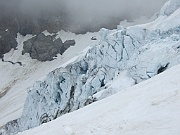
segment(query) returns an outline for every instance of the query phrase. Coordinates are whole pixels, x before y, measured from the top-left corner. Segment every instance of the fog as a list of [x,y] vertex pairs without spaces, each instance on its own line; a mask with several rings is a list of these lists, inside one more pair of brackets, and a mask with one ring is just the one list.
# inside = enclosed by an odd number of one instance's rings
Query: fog
[[[109,25],[110,29],[111,27],[111,23],[113,28],[115,23],[116,25],[121,21],[125,19],[131,21],[141,16],[145,16],[149,17],[151,16],[158,11],[167,0],[0,0],[0,8],[1,14],[8,12],[10,15],[12,11],[12,13],[15,14],[19,14],[27,16],[31,16],[35,18],[41,17],[42,15],[47,14],[62,17],[61,14],[63,14],[63,17],[66,17],[68,21],[67,24],[70,29],[77,29],[91,26],[96,25],[96,27],[105,27]],[[58,19],[62,20],[65,18],[60,18]]]
[[96,18],[101,16],[106,17],[114,17],[121,16],[129,19],[133,19],[141,15],[150,16],[154,13],[158,11],[167,0],[19,0],[20,3],[19,3],[21,10],[22,8],[22,12],[28,12],[41,11],[42,9],[51,10],[58,10],[62,8],[67,10],[68,11],[70,15],[74,16],[75,18],[78,17],[82,22],[87,20],[90,18]]
[[[151,17],[154,13],[158,12],[163,5],[167,0],[67,0],[66,4],[71,15],[71,18],[73,22],[77,22],[78,26],[81,27],[85,25],[85,24],[89,24],[89,25],[96,22],[96,25],[103,25],[107,26],[106,21],[108,24],[112,22],[113,26],[111,27],[114,27],[114,23],[117,24],[122,20],[127,19],[125,20],[131,21],[141,16]],[[112,26],[107,25],[110,27]]]

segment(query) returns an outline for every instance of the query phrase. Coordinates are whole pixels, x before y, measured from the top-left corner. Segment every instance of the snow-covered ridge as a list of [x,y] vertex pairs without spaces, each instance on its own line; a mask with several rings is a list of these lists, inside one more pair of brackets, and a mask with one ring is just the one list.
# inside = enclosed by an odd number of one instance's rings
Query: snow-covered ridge
[[159,14],[160,15],[164,15],[168,16],[178,9],[180,6],[180,0],[171,0],[167,2],[162,8]]
[[166,33],[167,31],[172,33],[173,29],[176,27],[180,27],[179,23],[180,13],[179,15],[180,9],[180,0],[171,0],[167,2],[163,7],[159,13],[158,17],[155,21],[139,26],[142,27],[143,27],[150,30],[159,30],[157,29],[161,30],[161,33]]
[[[99,43],[92,46],[78,58],[49,73],[43,81],[36,82],[29,90],[28,96],[26,100],[22,116],[18,119],[7,124],[3,129],[5,129],[7,133],[22,131],[34,127],[52,120],[66,113],[73,111],[102,98],[98,93],[104,94],[103,99],[111,89],[108,84],[111,81],[115,80],[116,76],[121,78],[122,72],[127,72],[126,76],[131,82],[126,86],[130,86],[150,78],[179,63],[180,63],[180,43],[179,39],[180,33],[180,28],[178,25],[167,30],[161,29],[149,30],[144,27],[136,26],[130,27],[126,29],[120,26],[115,30],[110,30],[102,29],[100,32],[101,36],[101,40]],[[178,9],[174,13],[180,13]],[[118,91],[117,90],[110,92],[114,93]],[[166,25],[162,26],[166,28]],[[171,14],[169,18],[170,21]]]

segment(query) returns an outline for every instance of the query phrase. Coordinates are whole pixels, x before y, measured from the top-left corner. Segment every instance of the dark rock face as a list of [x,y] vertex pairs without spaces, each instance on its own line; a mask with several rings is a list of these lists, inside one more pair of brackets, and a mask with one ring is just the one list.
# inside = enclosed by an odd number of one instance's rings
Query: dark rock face
[[62,55],[70,46],[74,46],[75,44],[75,40],[66,40],[63,44],[62,49],[61,47],[60,54]]
[[60,49],[62,46],[63,45],[61,39],[56,39],[52,36],[46,36],[42,33],[37,36],[25,42],[24,43],[23,49],[24,49],[23,53],[29,53],[32,59],[36,59],[40,61],[44,61],[53,60],[53,56],[54,58],[60,51]]
[[40,61],[49,61],[53,60],[53,59],[58,53],[63,54],[65,50],[67,50],[70,46],[75,45],[75,41],[73,40],[71,40],[67,41],[63,44],[62,40],[60,38],[56,39],[55,36],[57,35],[50,36],[46,36],[42,33],[37,36],[30,39],[24,42],[23,50],[23,54],[25,53],[29,53],[31,58],[34,59],[36,59]]
[[8,52],[13,48],[15,49],[17,46],[17,42],[15,38],[15,34],[13,34],[8,30],[3,30],[5,31],[0,31],[0,58],[1,58],[4,56],[2,55]]
[[75,40],[67,40],[64,42],[64,46],[71,46],[75,45]]

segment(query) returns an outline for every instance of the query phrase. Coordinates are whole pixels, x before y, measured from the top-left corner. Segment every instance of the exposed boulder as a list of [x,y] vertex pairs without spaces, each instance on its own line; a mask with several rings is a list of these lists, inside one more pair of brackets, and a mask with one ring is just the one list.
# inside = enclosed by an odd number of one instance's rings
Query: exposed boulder
[[30,39],[24,42],[23,50],[23,54],[25,53],[29,53],[31,58],[34,59],[36,59],[40,61],[49,61],[53,60],[53,59],[58,53],[63,54],[65,50],[67,50],[70,46],[75,44],[75,42],[76,41],[72,40],[67,41],[63,44],[62,40],[60,38],[56,39],[55,36],[57,35],[49,36],[51,35],[46,36],[42,33],[38,35],[37,36]]
[[34,37],[31,39],[25,42],[24,43],[23,49],[23,54],[25,53],[29,53],[31,58],[34,59],[38,59],[36,60],[42,61],[53,60],[53,56],[54,57],[58,54],[60,49],[62,45],[62,42],[59,38],[59,40],[55,42],[55,41],[54,37],[50,36],[46,36],[42,33],[38,35],[39,36]]
[[97,38],[96,37],[92,37],[91,40],[97,40]]
[[13,34],[8,30],[2,30],[4,31],[0,31],[0,58],[1,58],[4,56],[2,55],[8,52],[13,48],[15,49],[17,46],[17,42],[15,38],[15,34]]

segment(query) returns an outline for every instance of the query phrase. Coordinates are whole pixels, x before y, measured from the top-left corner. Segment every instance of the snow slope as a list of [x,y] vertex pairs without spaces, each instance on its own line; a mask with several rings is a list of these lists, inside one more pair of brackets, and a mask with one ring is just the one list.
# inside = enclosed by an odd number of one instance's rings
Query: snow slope
[[[74,51],[68,52],[71,48],[62,57],[59,56],[55,61],[43,63],[32,60],[27,60],[28,56],[20,56],[15,61],[22,60],[24,66],[30,65],[26,70],[19,70],[20,74],[21,74],[29,79],[23,78],[18,73],[19,82],[12,82],[13,86],[14,87],[10,88],[12,92],[11,96],[7,94],[1,98],[2,108],[6,111],[2,111],[2,118],[3,124],[13,118],[19,118],[16,120],[12,121],[1,129],[7,129],[8,133],[21,131],[38,126],[43,123],[51,121],[64,114],[73,111],[91,103],[109,96],[118,92],[137,83],[139,83],[156,75],[171,67],[180,63],[180,25],[179,16],[180,12],[178,4],[179,0],[171,0],[163,7],[157,20],[148,24],[124,28],[120,26],[115,30],[109,30],[103,29],[99,32],[101,36],[101,40],[99,41],[91,41],[89,37],[90,42],[87,42],[86,38],[81,37],[79,41],[83,40],[80,45],[86,42],[86,45],[91,42],[94,44],[88,47],[76,57],[66,62],[70,53],[72,57],[75,56]],[[20,92],[27,87],[29,91],[22,114],[21,116],[22,109],[23,100],[25,97],[25,93],[20,99],[18,93],[13,93],[13,88],[16,92]],[[8,60],[15,57],[11,57],[11,52],[4,57]],[[30,76],[29,78],[28,73],[24,75],[21,73],[25,73],[30,69]],[[69,127],[65,128],[69,133],[71,129]],[[22,102],[15,107],[13,103],[18,103]],[[63,37],[71,37],[65,33]],[[15,109],[19,110],[15,113],[11,114]],[[6,71],[6,64],[4,67],[4,74]],[[16,99],[13,99],[14,94],[16,94]],[[12,56],[18,54],[12,52]],[[52,70],[48,75],[44,74]],[[13,76],[10,70],[9,76]],[[34,80],[41,80],[34,83]],[[8,103],[8,107],[3,105]],[[161,14],[167,12],[170,14]],[[78,51],[79,47],[75,47]],[[22,59],[22,57],[26,57],[26,59]],[[8,111],[10,115],[6,115]]]
[[[46,74],[55,69],[59,67],[70,59],[77,55],[81,55],[81,51],[85,49],[88,46],[95,43],[99,42],[99,33],[87,33],[84,35],[80,35],[82,34],[77,35],[73,33],[61,31],[58,34],[59,38],[60,36],[63,42],[70,39],[74,39],[76,41],[76,45],[69,48],[62,56],[60,54],[55,60],[46,62],[40,62],[36,60],[32,60],[29,56],[28,54],[22,55],[23,46],[23,42],[32,37],[32,35],[27,35],[29,36],[24,37],[18,34],[17,40],[18,44],[18,47],[16,51],[12,49],[9,53],[5,54],[4,60],[7,61],[18,62],[22,62],[22,67],[18,64],[13,65],[13,64],[0,61],[0,95],[4,95],[5,93],[5,96],[0,97],[0,127],[10,121],[20,117],[22,114],[22,112],[25,100],[27,96],[27,88],[32,85],[35,81],[40,80],[46,76]],[[91,40],[91,37],[95,37],[98,39],[96,40]],[[46,35],[51,34],[46,31],[44,32]]]
[[141,135],[139,134],[148,135],[180,135],[180,130],[179,126],[180,120],[179,113],[180,115],[180,108],[177,106],[180,106],[180,64],[150,79],[132,87],[124,90],[114,95],[100,101],[94,103],[81,109],[65,115],[51,122],[42,125],[38,127],[18,134],[19,135],[50,135],[48,134],[57,135],[96,135]]
[[180,11],[179,6],[180,8],[180,0],[169,0],[169,1],[165,3],[163,7],[161,9],[159,13],[159,17],[154,21],[140,26],[150,30],[161,30],[163,33],[163,31],[167,31],[174,28],[179,26]]

